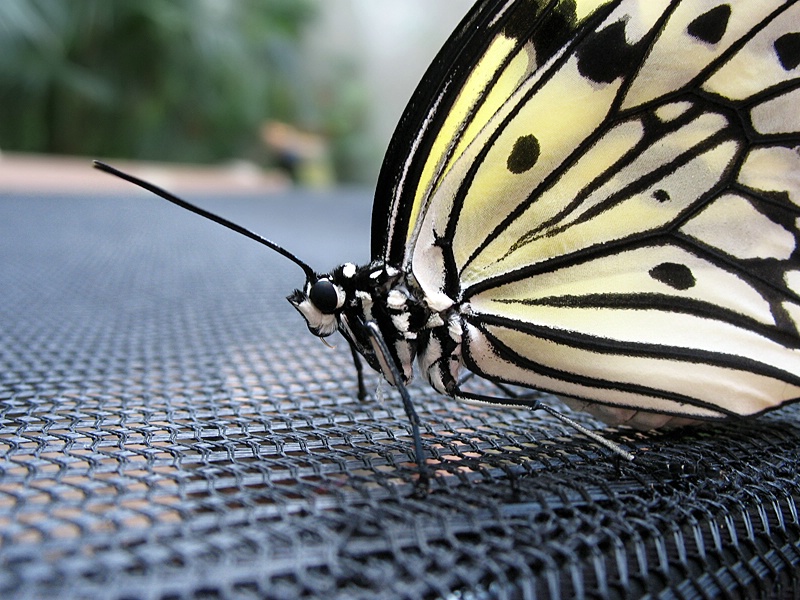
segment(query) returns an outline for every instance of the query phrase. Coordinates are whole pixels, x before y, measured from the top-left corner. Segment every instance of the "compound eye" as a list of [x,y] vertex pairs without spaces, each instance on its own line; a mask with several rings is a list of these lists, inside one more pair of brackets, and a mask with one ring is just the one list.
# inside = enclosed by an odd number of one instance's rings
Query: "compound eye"
[[339,303],[339,299],[336,287],[329,279],[320,279],[312,285],[309,295],[310,300],[318,310],[324,314],[333,314],[336,310]]

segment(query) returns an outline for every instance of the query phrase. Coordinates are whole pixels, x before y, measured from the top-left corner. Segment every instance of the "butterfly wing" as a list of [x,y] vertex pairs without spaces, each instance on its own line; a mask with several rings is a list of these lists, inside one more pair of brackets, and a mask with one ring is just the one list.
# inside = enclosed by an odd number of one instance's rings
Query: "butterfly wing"
[[[453,33],[431,65],[411,98],[391,140],[378,181],[372,220],[372,256],[398,265],[404,262],[418,221],[449,168],[484,127],[494,112],[505,103],[516,88],[574,35],[579,25],[568,3],[540,2],[533,0],[479,0]],[[601,2],[593,1],[583,9],[584,20]],[[545,31],[549,33],[531,41],[530,30]]]
[[405,265],[434,306],[443,297],[460,305],[465,325],[463,359],[470,369],[491,379],[517,383],[591,402],[640,411],[705,418],[755,414],[800,397],[800,263],[796,252],[800,211],[800,73],[800,3],[757,0],[727,4],[701,1],[531,2],[479,3],[447,44],[413,98],[383,168],[373,219],[373,252],[392,263]]

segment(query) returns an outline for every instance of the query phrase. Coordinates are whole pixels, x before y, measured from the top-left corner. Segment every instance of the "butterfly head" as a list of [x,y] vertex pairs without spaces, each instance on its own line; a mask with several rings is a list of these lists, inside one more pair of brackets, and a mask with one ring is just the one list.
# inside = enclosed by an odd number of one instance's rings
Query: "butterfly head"
[[[329,273],[308,278],[303,288],[295,291],[287,298],[304,318],[310,332],[323,339],[338,330],[348,341],[353,348],[364,357],[369,365],[386,376],[391,384],[394,380],[391,370],[386,361],[391,360],[400,366],[404,378],[409,379],[411,375],[411,361],[415,355],[416,332],[427,319],[427,314],[406,288],[402,272],[379,261],[360,267],[348,262]],[[383,337],[390,346],[391,357],[387,357],[377,348],[375,339],[366,326],[367,322],[375,322],[380,329]]]
[[338,316],[345,304],[347,298],[347,294],[344,288],[336,282],[333,275],[323,275],[307,281],[302,290],[295,290],[287,299],[303,316],[311,333],[319,337],[326,337],[338,330],[339,326]]

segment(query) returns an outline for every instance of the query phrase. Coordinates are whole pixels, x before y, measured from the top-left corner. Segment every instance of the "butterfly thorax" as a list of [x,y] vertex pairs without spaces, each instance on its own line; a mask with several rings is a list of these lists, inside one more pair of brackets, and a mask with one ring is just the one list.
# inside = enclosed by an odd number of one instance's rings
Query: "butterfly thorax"
[[[361,267],[347,263],[305,285],[303,290],[296,290],[287,299],[303,315],[310,331],[319,337],[326,337],[338,330],[375,370],[381,372],[390,384],[396,384],[386,358],[393,361],[406,384],[412,378],[414,361],[417,357],[423,375],[436,389],[444,393],[451,393],[454,388],[461,361],[461,317],[453,307],[437,311],[429,306],[422,292],[413,279],[400,270],[380,261],[376,261]],[[380,350],[366,325],[369,321],[376,324],[390,353],[388,358]]]

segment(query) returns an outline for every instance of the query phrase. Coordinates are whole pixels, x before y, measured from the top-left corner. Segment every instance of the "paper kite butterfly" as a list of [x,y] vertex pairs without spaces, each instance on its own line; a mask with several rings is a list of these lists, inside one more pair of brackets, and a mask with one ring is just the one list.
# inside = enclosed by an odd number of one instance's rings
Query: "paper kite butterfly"
[[480,395],[463,390],[460,377],[465,370],[489,381],[550,392],[611,422],[649,428],[701,420],[756,415],[800,398],[800,261],[798,257],[800,203],[800,3],[793,1],[614,0],[610,1],[479,0],[445,44],[412,97],[391,142],[378,181],[372,217],[372,262],[366,266],[346,265],[321,275],[284,248],[155,188],[172,201],[254,238],[297,263],[305,271],[306,284],[288,297],[315,335],[325,337],[339,331],[350,344],[360,374],[359,355],[400,389],[413,427],[418,463],[423,460],[417,420],[406,387],[416,358],[421,374],[437,391],[460,399],[539,406],[535,399]]

